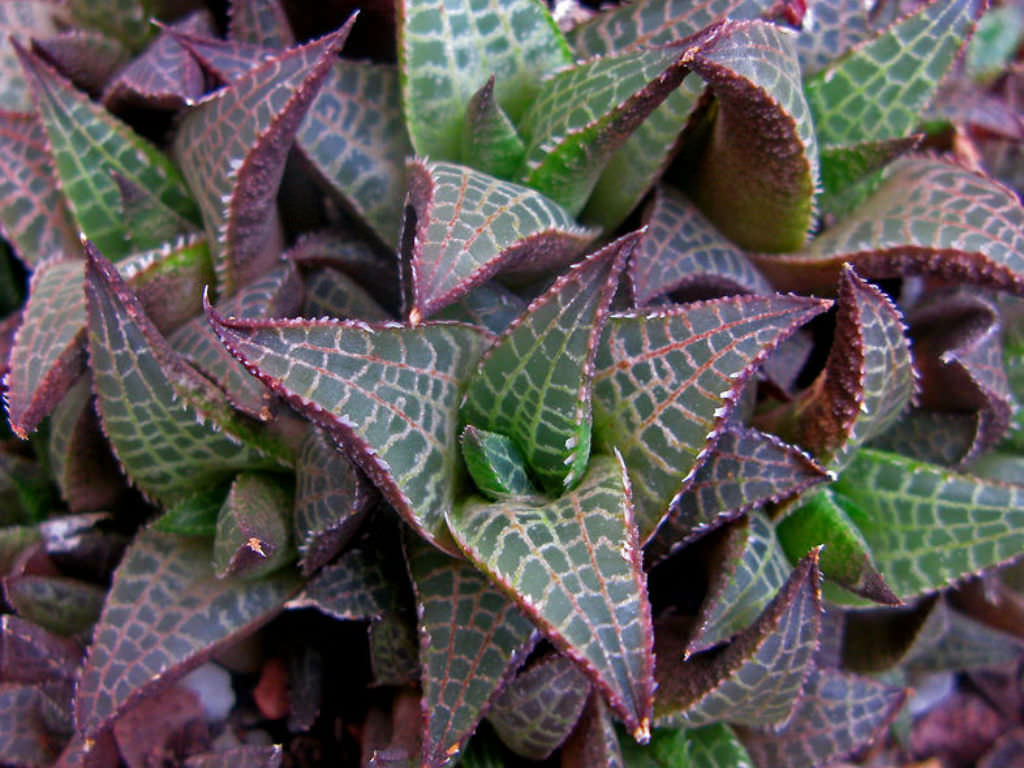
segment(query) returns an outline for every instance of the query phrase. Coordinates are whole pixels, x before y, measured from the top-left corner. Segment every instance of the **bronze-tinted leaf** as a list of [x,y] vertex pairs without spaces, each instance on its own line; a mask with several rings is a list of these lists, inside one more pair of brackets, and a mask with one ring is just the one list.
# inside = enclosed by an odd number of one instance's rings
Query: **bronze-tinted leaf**
[[602,697],[595,691],[590,696],[573,732],[563,745],[561,752],[561,768],[625,768],[613,717]]
[[295,40],[283,7],[278,0],[232,0],[228,5],[229,25],[228,34],[231,39],[268,48],[286,48],[294,44]]
[[0,682],[40,683],[52,680],[64,680],[73,681],[77,676],[84,650],[81,643],[73,639],[55,634],[38,625],[12,614],[0,616]]
[[219,513],[213,548],[213,565],[219,578],[235,576],[250,579],[262,577],[279,569],[293,559],[295,552],[288,523],[293,504],[293,491],[288,481],[274,475],[242,471],[234,479],[227,497]]
[[100,731],[129,706],[143,698],[152,687],[179,678],[205,660],[218,649],[251,633],[282,609],[286,600],[299,586],[294,574],[284,571],[265,580],[251,581],[217,579],[210,564],[208,542],[149,530],[138,534],[118,567],[94,636],[76,693],[75,714],[77,731],[87,737]]

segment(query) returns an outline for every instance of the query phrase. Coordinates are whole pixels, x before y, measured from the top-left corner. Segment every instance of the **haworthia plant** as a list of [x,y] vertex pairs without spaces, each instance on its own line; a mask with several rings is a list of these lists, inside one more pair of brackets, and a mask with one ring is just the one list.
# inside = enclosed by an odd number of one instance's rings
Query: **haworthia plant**
[[[1024,209],[1019,201],[1021,14],[970,0],[883,3],[636,0],[596,10],[535,0],[401,0],[392,15],[372,5],[346,20],[331,3],[305,14],[283,0],[175,3],[8,0],[0,12],[0,362],[7,417],[0,444],[0,763],[105,768],[154,760],[194,766],[302,764],[311,739],[336,764],[440,768],[552,763],[568,768],[811,768],[854,756],[898,718],[906,681],[927,670],[975,670],[983,661],[1019,659],[1024,531],[1019,403],[1024,401]],[[213,753],[194,693],[195,676],[228,677],[238,702],[221,713],[244,746]],[[979,764],[998,765],[999,744]]]

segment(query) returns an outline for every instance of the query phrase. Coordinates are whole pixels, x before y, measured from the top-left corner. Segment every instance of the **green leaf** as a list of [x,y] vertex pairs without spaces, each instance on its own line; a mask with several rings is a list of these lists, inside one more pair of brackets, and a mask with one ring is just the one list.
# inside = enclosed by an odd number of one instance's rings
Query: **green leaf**
[[170,508],[153,523],[152,528],[161,532],[187,536],[213,537],[216,533],[219,514],[233,483],[225,482],[205,489],[184,497]]
[[423,766],[443,766],[463,749],[483,715],[533,645],[534,625],[483,574],[467,561],[450,557],[411,535],[405,540],[410,572],[417,595],[423,697],[421,703],[424,720],[421,757]]
[[197,199],[212,247],[215,264],[223,291],[229,295],[253,278],[262,274],[278,258],[276,196],[289,150],[303,118],[328,75],[335,55],[345,42],[352,20],[338,31],[264,61],[187,112],[181,122],[173,144],[186,178]]
[[754,764],[742,743],[730,726],[724,723],[719,723],[687,731],[686,740],[690,765],[694,768],[754,768]]
[[77,731],[86,738],[98,733],[117,716],[156,687],[179,678],[220,649],[253,632],[282,609],[285,601],[298,587],[297,579],[287,571],[260,581],[222,580],[215,577],[210,562],[208,541],[145,530],[135,538],[118,567],[90,647],[76,692],[75,715]]
[[134,51],[140,50],[155,31],[149,20],[157,13],[152,0],[118,0],[99,6],[89,0],[71,0],[67,5],[71,16],[77,25],[88,28],[94,28],[124,43],[127,48]]
[[738,734],[756,765],[777,768],[812,768],[840,759],[875,738],[895,716],[905,700],[905,692],[868,679],[826,670],[814,670],[810,675],[794,715],[788,726],[779,732],[738,728]]
[[310,430],[298,454],[296,465],[296,486],[293,528],[300,556],[300,566],[304,574],[308,576],[328,562],[341,551],[356,532],[378,497],[373,487],[365,477],[322,430],[314,428]]
[[407,210],[412,212],[404,224],[402,256],[411,279],[405,308],[413,325],[499,272],[512,269],[519,279],[552,273],[577,258],[596,233],[578,226],[566,210],[534,190],[500,180],[464,166],[416,159],[408,163],[409,188]]
[[881,179],[879,171],[895,159],[917,147],[922,138],[919,133],[910,136],[863,142],[852,146],[825,146],[820,148],[821,180],[821,191],[817,202],[820,213],[825,221],[841,219],[854,213],[858,207],[875,192]]
[[575,215],[581,211],[611,156],[637,128],[681,83],[687,72],[688,59],[719,31],[717,26],[677,45],[587,60],[558,72],[544,82],[530,108],[517,125],[527,145],[526,161],[520,174],[523,183],[543,193]]
[[634,2],[607,8],[567,32],[567,38],[578,58],[618,53],[631,48],[652,47],[675,42],[728,17],[735,20],[753,18],[768,7],[768,3],[749,0],[712,0],[700,3],[682,2],[675,0],[639,0]]
[[[279,451],[254,433],[251,426],[241,422],[213,384],[185,364],[173,351],[146,316],[136,296],[130,292],[112,266],[88,243],[90,261],[86,271],[85,289],[89,321],[89,352],[98,409],[106,436],[129,477],[144,492],[165,503],[171,503],[205,483],[215,483],[236,470],[269,465],[264,451]],[[260,449],[241,441],[259,442]],[[214,424],[200,423],[209,418]]]
[[59,635],[87,638],[100,613],[106,595],[105,588],[76,579],[55,576],[20,574],[7,576],[3,581],[4,598],[18,615]]
[[673,188],[661,185],[656,188],[651,206],[644,217],[649,233],[631,261],[629,272],[637,305],[645,305],[660,296],[682,289],[707,292],[769,294],[773,292],[771,285],[751,263],[743,251],[723,236],[689,199]]
[[813,22],[808,22],[806,16],[796,38],[796,44],[804,77],[808,78],[822,70],[874,34],[871,16],[872,8],[868,8],[861,0],[817,0],[808,10],[813,16]]
[[873,561],[869,546],[861,533],[846,512],[847,501],[832,488],[825,488],[804,500],[798,508],[789,513],[776,527],[779,542],[792,563],[799,560],[807,551],[820,546],[824,547],[821,557],[821,568],[826,577],[858,595],[880,603],[895,605],[902,603],[886,583]]
[[715,96],[714,115],[697,119],[714,121],[687,181],[689,193],[703,212],[725,236],[745,249],[776,252],[801,248],[815,220],[814,198],[819,181],[818,141],[800,82],[800,70],[793,37],[774,24],[751,20],[727,25],[693,55],[690,67],[708,83]]
[[468,387],[459,412],[461,422],[511,437],[541,487],[554,496],[577,485],[585,470],[590,456],[591,430],[591,376],[596,347],[625,262],[644,236],[642,230],[623,237],[588,257],[554,282],[484,355]]
[[460,441],[465,465],[479,492],[494,501],[527,497],[540,497],[527,472],[526,461],[513,440],[505,435],[484,430],[468,425],[461,434]]
[[979,21],[975,34],[968,45],[965,66],[967,76],[981,83],[994,80],[1008,68],[1013,61],[1024,34],[1024,16],[1018,8],[1011,6],[1001,6],[987,9]]
[[762,514],[754,512],[748,515],[746,524],[736,529],[737,543],[741,556],[736,559],[735,570],[724,579],[714,579],[697,618],[698,629],[690,640],[688,648],[689,652],[708,648],[731,637],[751,625],[780,591],[790,574],[792,569],[779,544],[772,526]]
[[373,323],[384,322],[395,319],[371,295],[368,291],[345,273],[330,267],[324,267],[311,272],[305,280],[303,302],[301,316],[310,317],[328,317],[361,320]]
[[[54,178],[46,133],[37,115],[0,111],[0,233],[12,246],[22,263],[32,270],[45,260],[76,254],[80,248],[75,235],[77,228]],[[19,3],[7,2],[0,5],[0,14],[6,9]]]
[[130,248],[120,205],[120,191],[110,172],[115,172],[157,196],[161,202],[188,220],[199,221],[198,214],[180,173],[158,149],[65,80],[38,57],[16,46],[48,139],[60,188],[66,197],[80,230],[111,258],[117,259],[127,254]]
[[831,470],[840,471],[860,445],[887,430],[916,397],[917,378],[901,313],[889,297],[878,288],[859,277],[850,265],[842,267],[839,289],[835,337],[825,368],[812,385],[793,402],[773,413],[765,414],[762,423],[775,432],[802,445]]
[[231,0],[228,7],[229,21],[228,32],[231,39],[268,48],[287,48],[295,42],[285,11],[278,0]]
[[690,768],[686,731],[682,729],[656,729],[648,746],[641,747],[625,740],[621,743],[623,764],[627,768]]
[[487,717],[501,740],[515,753],[531,760],[544,760],[567,739],[576,724],[591,693],[591,684],[581,669],[569,658],[560,654],[550,654],[522,671],[505,687],[488,712]]
[[379,239],[390,247],[397,246],[405,191],[405,161],[413,152],[403,119],[398,72],[394,66],[365,61],[345,60],[335,64],[326,82],[314,101],[296,136],[297,146],[340,198],[371,227]]
[[645,548],[647,563],[655,563],[680,547],[702,536],[722,524],[754,508],[795,496],[813,485],[833,478],[824,468],[797,447],[784,443],[773,435],[729,424],[722,433],[713,452],[697,471],[693,480],[680,497]]
[[526,148],[514,125],[498,104],[494,95],[495,79],[493,75],[469,100],[464,121],[461,163],[502,179],[513,179],[525,157]]
[[59,259],[43,262],[32,275],[28,301],[9,356],[10,370],[4,380],[6,389],[5,398],[11,430],[24,440],[56,406],[85,368],[85,351],[84,347],[86,319],[85,302],[82,288],[86,263],[80,259]]
[[156,197],[151,190],[141,187],[113,170],[111,176],[117,185],[120,198],[120,205],[124,220],[124,233],[133,252],[157,248],[167,242],[180,240],[183,235],[194,235],[199,233],[199,228],[192,222],[171,209]]
[[460,393],[488,339],[483,332],[472,327],[453,324],[431,324],[410,328],[393,325],[368,326],[359,322],[332,321],[225,319],[212,312],[210,316],[222,341],[253,372],[338,441],[409,524],[431,542],[449,550],[443,520],[454,501],[455,476],[458,470],[457,410]]
[[289,481],[274,475],[251,472],[240,472],[234,479],[227,497],[218,514],[216,532],[213,544],[213,565],[219,578],[238,577],[249,580],[261,578],[279,569],[294,559],[295,551],[289,526],[294,494]]
[[1024,209],[1013,192],[990,179],[938,158],[919,155],[898,159],[884,171],[884,179],[875,193],[850,216],[815,239],[803,253],[788,255],[753,255],[755,262],[780,290],[833,291],[843,263],[851,263],[863,277],[878,279],[918,274],[957,284],[975,284],[1024,294]]
[[654,723],[659,727],[698,727],[722,721],[753,727],[781,727],[789,720],[813,665],[813,658],[818,648],[821,606],[819,586],[818,551],[813,551],[794,570],[783,587],[754,623],[733,639],[724,649],[702,653],[685,660],[686,638],[656,629],[655,643],[657,692]]
[[416,153],[439,160],[459,161],[463,118],[471,97],[490,75],[496,78],[496,101],[515,121],[535,98],[539,82],[545,75],[573,62],[568,47],[545,5],[533,0],[519,0],[511,4],[490,0],[486,3],[444,2],[437,0],[404,0],[398,5],[399,61],[405,118]]
[[580,487],[541,507],[508,502],[492,503],[476,497],[458,506],[449,518],[449,526],[461,549],[496,582],[564,653],[581,665],[639,741],[648,737],[653,693],[650,611],[629,497],[629,488],[621,460],[595,455]]
[[1022,487],[983,480],[873,449],[861,449],[836,483],[835,488],[852,502],[846,511],[866,539],[876,565],[895,594],[904,599],[938,590],[971,574],[1015,558],[1024,547],[1024,491]]
[[977,0],[935,0],[914,13],[902,18],[808,80],[804,88],[820,144],[844,146],[907,136],[916,125],[923,110],[934,96],[942,79],[971,33],[981,5]]
[[802,324],[828,307],[819,300],[791,297],[755,297],[747,296],[695,303],[657,313],[611,315],[595,361],[594,396],[595,444],[600,447],[613,446],[623,452],[631,479],[641,539],[646,542],[711,450],[747,379],[770,351]]

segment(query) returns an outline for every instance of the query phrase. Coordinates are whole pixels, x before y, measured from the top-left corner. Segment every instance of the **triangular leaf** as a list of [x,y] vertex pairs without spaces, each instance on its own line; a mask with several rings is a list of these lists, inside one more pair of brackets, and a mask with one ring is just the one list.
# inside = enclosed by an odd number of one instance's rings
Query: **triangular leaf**
[[595,691],[591,695],[574,731],[563,745],[561,753],[561,768],[623,768],[624,764],[613,718],[610,711],[601,696]]
[[87,28],[95,28],[125,44],[128,49],[135,51],[141,49],[155,30],[148,22],[155,12],[152,0],[115,0],[104,4],[101,8],[88,0],[71,0],[66,4],[72,18],[77,24]]
[[466,167],[449,163],[413,160],[408,165],[409,185],[407,215],[403,230],[403,255],[410,278],[406,310],[412,322],[418,322],[500,271],[511,269],[529,276],[555,271],[578,256],[595,233],[578,226],[566,210],[532,189],[498,179]]
[[821,605],[817,551],[813,551],[794,570],[781,590],[756,621],[723,649],[703,653],[684,661],[685,638],[673,637],[671,632],[656,632],[656,676],[658,691],[655,707],[655,723],[660,727],[697,727],[722,721],[755,727],[782,726],[789,720],[811,668],[818,645]]
[[817,73],[873,34],[871,8],[867,8],[861,0],[817,0],[813,5],[813,23],[804,23],[795,39],[800,58],[802,72],[808,77]]
[[220,338],[247,367],[335,438],[412,527],[434,543],[444,547],[444,517],[454,501],[454,480],[458,465],[457,408],[461,389],[476,364],[488,337],[470,325],[440,324],[406,328],[395,325],[368,326],[358,322],[332,321],[226,319],[211,315]]
[[372,554],[360,549],[348,549],[336,562],[326,566],[307,582],[302,592],[288,603],[288,609],[314,608],[337,620],[376,620],[381,618],[393,603],[396,586],[379,561]]
[[[0,233],[13,247],[20,260],[30,269],[47,259],[73,256],[80,249],[75,236],[77,228],[54,179],[47,136],[37,115],[0,111]],[[0,12],[14,3],[0,4]]]
[[214,260],[224,291],[229,294],[263,272],[279,255],[276,245],[276,195],[292,140],[305,114],[329,72],[334,56],[344,43],[353,19],[338,31],[265,61],[186,113],[176,135],[175,150],[182,163],[182,169],[198,201],[214,253]]
[[51,63],[71,80],[74,85],[94,97],[100,94],[111,78],[129,62],[130,54],[119,41],[97,32],[80,29],[70,29],[54,36],[45,38],[33,37],[32,49]]
[[360,320],[373,323],[389,321],[395,319],[371,295],[368,291],[345,273],[330,267],[324,267],[310,272],[305,281],[304,300],[301,315],[307,317],[327,317]]
[[273,475],[242,471],[234,479],[227,497],[218,514],[216,532],[213,544],[213,566],[219,578],[239,576],[248,579],[255,579],[274,572],[292,560],[295,554],[289,523],[289,518],[293,504],[293,493],[288,481]]
[[19,55],[32,89],[35,102],[48,138],[60,187],[66,196],[80,229],[104,253],[115,259],[128,254],[130,247],[120,211],[120,192],[110,173],[115,171],[143,188],[155,193],[163,203],[188,219],[198,221],[198,214],[180,173],[159,150],[84,94],[78,91],[35,55],[19,48]]
[[406,548],[410,571],[417,595],[423,696],[421,702],[424,722],[422,750],[423,766],[443,766],[460,751],[474,731],[482,716],[532,645],[533,625],[480,571],[464,560],[451,558],[422,541],[407,537]]
[[938,590],[971,574],[1017,557],[1024,547],[1024,487],[999,483],[955,473],[899,456],[862,448],[840,477],[835,488],[852,502],[846,511],[863,534],[877,566],[896,595],[904,599]]
[[921,142],[921,135],[916,135],[860,143],[852,146],[826,146],[820,148],[821,178],[821,193],[817,201],[819,210],[826,222],[849,215],[874,192],[881,177],[876,173],[898,157],[914,149]]
[[527,144],[526,160],[521,173],[523,183],[543,193],[575,215],[581,211],[609,159],[646,118],[680,85],[687,72],[688,59],[721,30],[714,26],[677,45],[626,53],[606,58],[594,58],[558,72],[545,81],[530,108],[517,125]]
[[321,430],[313,428],[304,440],[296,461],[296,486],[293,528],[300,556],[300,565],[305,575],[309,575],[324,565],[340,552],[359,528],[371,506],[379,496],[366,478]]
[[525,156],[526,148],[515,126],[496,101],[494,93],[495,79],[492,75],[488,80],[469,100],[464,123],[461,162],[493,176],[504,179],[513,179]]
[[200,536],[212,538],[216,533],[219,513],[232,486],[232,482],[225,482],[186,496],[172,506],[152,524],[153,529],[161,532],[187,536]]
[[793,718],[786,729],[777,733],[766,730],[738,729],[741,739],[757,765],[778,768],[811,768],[829,763],[847,755],[855,749],[871,741],[896,714],[905,699],[904,692],[869,679],[823,670],[814,670],[809,677]]
[[579,488],[541,507],[507,502],[495,504],[476,497],[457,507],[448,525],[465,553],[501,587],[556,645],[585,669],[607,698],[611,707],[640,741],[648,736],[653,692],[650,613],[626,477],[620,460],[595,456]]
[[835,338],[824,370],[806,392],[778,412],[766,414],[762,423],[784,437],[799,443],[834,471],[840,470],[861,444],[886,431],[916,397],[917,379],[902,317],[892,300],[875,286],[859,277],[850,265],[842,267],[839,291]]
[[[982,3],[977,0],[935,0],[914,13],[898,21],[814,76],[805,85],[806,98],[812,114],[820,142],[824,145],[852,145],[864,142],[906,136],[915,127],[924,108],[937,91],[939,84],[971,32]],[[886,93],[884,100],[875,97],[880,93]]]
[[528,303],[509,289],[494,281],[489,281],[471,291],[456,302],[447,306],[436,315],[436,319],[460,321],[479,326],[496,335],[500,335],[505,332],[514,320],[525,312]]
[[693,202],[671,187],[659,186],[655,191],[653,201],[645,216],[648,235],[632,260],[629,271],[636,303],[641,306],[660,296],[684,288],[694,291],[714,292],[723,294],[738,293],[769,294],[773,292],[771,285],[753,265],[741,249],[725,238],[704,216]]
[[114,171],[110,174],[117,185],[120,197],[121,210],[123,214],[125,235],[130,242],[133,252],[156,248],[168,242],[180,240],[183,235],[197,235],[200,231],[196,224],[175,212],[156,197],[151,190],[144,188]]
[[32,38],[46,38],[58,33],[58,25],[66,21],[64,8],[49,1],[25,1],[0,3],[0,29],[4,29],[4,38],[0,48],[0,109],[26,113],[33,109],[32,96],[13,46],[9,44],[9,39],[28,40]]
[[781,545],[791,561],[799,560],[808,550],[824,545],[824,550],[821,559],[821,569],[825,576],[854,593],[873,601],[886,604],[900,604],[900,600],[892,591],[874,564],[868,544],[845,510],[845,499],[832,488],[825,488],[806,499],[777,525],[776,530]]
[[497,102],[515,120],[535,98],[538,83],[542,77],[572,62],[568,47],[545,5],[532,2],[517,3],[512,14],[503,3],[494,0],[481,4],[468,1],[443,3],[438,0],[404,0],[398,5],[399,53],[404,111],[413,145],[419,155],[450,161],[459,161],[464,116],[468,102],[490,74],[496,76]]
[[627,235],[587,258],[553,283],[485,354],[468,386],[459,414],[462,422],[511,437],[543,489],[555,495],[576,485],[586,468],[591,446],[590,379],[596,348],[624,264],[643,236],[642,231]]
[[800,83],[799,65],[792,36],[775,24],[751,21],[725,26],[719,35],[696,52],[689,66],[707,82],[715,96],[714,124],[686,183],[695,202],[722,233],[745,249],[763,251],[790,251],[803,246],[814,220],[814,198],[819,180],[817,139]]
[[[136,297],[130,292],[112,266],[89,245],[90,260],[85,282],[89,322],[89,351],[97,403],[104,431],[126,472],[142,490],[165,502],[172,501],[205,482],[216,482],[234,470],[268,465],[264,452],[238,440],[257,440],[251,426],[241,423],[216,387],[178,358],[146,317]],[[206,418],[215,419],[219,427],[230,430],[229,435],[200,422]]]
[[72,681],[76,679],[83,655],[83,645],[77,641],[51,633],[42,627],[11,614],[5,614],[0,619],[0,676],[6,682],[38,683],[60,680]]
[[754,764],[742,743],[730,726],[723,722],[688,731],[686,736],[687,752],[692,768],[754,768]]
[[76,579],[58,576],[27,574],[16,574],[5,577],[3,581],[3,593],[6,601],[18,615],[61,636],[87,638],[100,613],[105,597],[105,590],[97,585]]
[[778,288],[785,290],[832,291],[843,263],[851,263],[860,274],[870,279],[922,274],[948,282],[978,284],[1024,294],[1024,209],[1013,192],[994,181],[955,164],[932,157],[917,155],[895,161],[884,172],[884,180],[875,193],[850,216],[816,238],[804,252],[791,255],[754,255],[755,261]]
[[463,458],[467,469],[480,493],[492,500],[535,498],[539,495],[528,474],[526,461],[512,439],[500,433],[490,432],[467,425],[460,437]]
[[61,400],[86,366],[84,345],[86,318],[85,301],[82,289],[86,263],[80,259],[57,259],[42,263],[32,276],[29,296],[10,356],[10,371],[4,380],[6,405],[12,431],[24,440]]
[[206,540],[181,537],[149,530],[137,536],[118,567],[76,691],[75,716],[78,733],[87,737],[95,734],[155,686],[181,677],[220,648],[251,633],[276,614],[299,583],[289,571],[261,581],[218,580],[209,562],[209,546]]
[[705,534],[719,525],[763,504],[776,502],[797,495],[813,485],[833,478],[829,473],[800,449],[785,443],[772,435],[736,426],[729,426],[722,433],[713,452],[698,470],[691,483],[673,506],[669,514],[645,548],[648,563],[656,562],[681,546]]
[[752,624],[781,589],[792,569],[781,548],[771,524],[760,513],[751,513],[747,518],[749,522],[735,530],[741,555],[737,560],[734,571],[727,573],[727,579],[714,579],[697,618],[696,629],[688,644],[688,652],[705,649],[729,638]]
[[5,762],[15,765],[35,766],[52,765],[59,754],[60,744],[66,735],[51,727],[55,703],[48,694],[52,686],[26,685],[3,683],[0,687],[0,752],[4,757]]
[[761,360],[784,338],[828,306],[822,301],[795,297],[751,297],[747,296],[695,303],[658,313],[612,315],[598,350],[594,383],[594,408],[595,442],[601,446],[615,446],[624,453],[628,467],[644,467],[643,472],[630,473],[642,542],[650,538],[673,501],[685,488],[711,449],[743,386]]
[[503,742],[515,753],[532,760],[544,760],[565,741],[575,726],[590,695],[591,685],[587,677],[573,661],[560,654],[551,654],[521,671],[503,690],[488,713],[488,719]]

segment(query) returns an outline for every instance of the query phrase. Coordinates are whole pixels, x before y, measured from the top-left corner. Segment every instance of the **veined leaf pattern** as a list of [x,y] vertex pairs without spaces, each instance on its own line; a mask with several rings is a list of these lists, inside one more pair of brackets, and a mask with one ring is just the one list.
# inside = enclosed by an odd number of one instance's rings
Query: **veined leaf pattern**
[[497,102],[494,94],[495,78],[493,74],[488,80],[469,100],[464,121],[461,162],[499,178],[510,179],[514,177],[524,158],[525,146],[515,126]]
[[329,72],[333,58],[344,43],[353,20],[340,29],[316,41],[285,52],[255,67],[187,112],[180,125],[174,144],[183,172],[199,204],[208,234],[221,287],[228,295],[265,270],[280,255],[276,246],[276,194],[291,144],[299,125]]
[[491,74],[496,77],[496,101],[515,121],[534,98],[538,82],[547,74],[571,63],[572,59],[567,45],[545,5],[539,2],[519,3],[511,13],[499,0],[444,2],[437,0],[404,0],[398,5],[399,23],[399,58],[405,115],[413,145],[419,155],[450,161],[459,161],[463,119],[470,99]]
[[[210,382],[203,378],[176,356],[146,317],[136,297],[132,295],[114,269],[90,244],[85,286],[89,324],[89,352],[99,413],[105,432],[114,451],[130,478],[146,493],[166,503],[206,482],[215,482],[234,470],[269,465],[263,451],[239,441],[249,436],[245,432],[225,433],[201,421],[223,413],[226,404]],[[223,421],[219,426],[230,429],[231,421]],[[196,402],[203,402],[202,410],[195,410]]]
[[127,64],[131,54],[120,42],[99,32],[79,29],[67,29],[51,37],[32,40],[32,48],[62,72],[67,73],[76,86],[94,97],[100,93],[113,76]]
[[828,307],[819,300],[791,297],[753,297],[749,296],[694,303],[657,313],[613,314],[609,319],[595,363],[594,394],[595,443],[599,446],[614,446],[623,453],[628,467],[645,467],[631,476],[641,540],[646,542],[713,447],[743,385],[763,358],[796,328]]
[[460,436],[463,458],[467,469],[477,488],[483,495],[493,500],[509,498],[539,496],[529,476],[525,460],[513,440],[505,435],[478,429],[471,425],[467,425]]
[[716,97],[717,111],[709,136],[688,188],[698,206],[723,234],[746,249],[772,252],[795,250],[803,245],[813,224],[815,195],[819,182],[818,142],[801,86],[799,64],[792,36],[774,24],[752,20],[723,26],[721,33],[695,51],[688,66],[708,83]]
[[800,494],[813,485],[832,479],[831,475],[819,464],[797,447],[785,443],[769,433],[730,425],[722,433],[713,452],[698,470],[692,482],[674,505],[654,536],[644,549],[648,563],[656,562],[681,546],[707,533],[719,525],[756,507]]
[[345,273],[330,267],[324,267],[313,271],[305,279],[303,307],[299,315],[307,317],[329,317],[359,320],[373,323],[393,320],[394,316],[383,308],[370,294],[367,290]]
[[[852,145],[864,142],[906,136],[916,125],[924,108],[938,90],[938,86],[971,32],[982,4],[976,0],[935,0],[916,12],[896,22],[813,76],[805,85],[805,92],[820,142],[824,145]],[[872,94],[886,93],[884,100]]]
[[[54,179],[47,135],[36,115],[0,111],[0,228],[0,232],[13,247],[20,260],[29,268],[35,268],[41,261],[77,253],[80,247],[75,238],[77,228]],[[15,3],[0,4],[1,13]]]
[[149,190],[142,187],[113,170],[111,176],[118,187],[121,211],[124,218],[124,232],[133,253],[157,248],[169,242],[181,240],[183,236],[192,236],[200,233],[200,228],[193,222],[174,211],[165,204]]
[[0,110],[8,110],[25,113],[33,108],[32,96],[13,46],[9,42],[9,38],[26,41],[32,38],[46,38],[57,33],[59,24],[65,20],[62,7],[51,2],[30,0],[0,3],[0,27],[5,33],[0,49]]
[[461,422],[511,437],[542,487],[553,495],[574,487],[587,467],[591,441],[591,375],[598,340],[626,260],[644,236],[642,230],[616,240],[564,274],[515,321],[481,359],[478,370],[469,383],[460,411]]
[[687,731],[686,739],[688,755],[692,768],[754,768],[754,764],[742,743],[731,727],[723,722]]
[[627,480],[620,459],[596,455],[579,488],[541,507],[510,502],[492,503],[476,497],[455,508],[448,524],[461,549],[496,582],[563,652],[582,665],[607,698],[610,706],[640,741],[648,739],[653,693],[651,620]]
[[860,0],[818,0],[812,5],[813,23],[803,23],[796,40],[801,66],[805,78],[815,74],[873,34],[869,11]]
[[561,768],[625,768],[614,721],[611,713],[600,694],[594,690],[591,695],[574,731],[563,745],[561,753]]
[[794,570],[781,590],[755,622],[720,651],[701,654],[684,661],[685,639],[656,632],[656,678],[658,685],[655,706],[655,724],[660,727],[699,727],[721,721],[755,727],[782,726],[789,720],[813,664],[813,657],[817,650],[821,608],[817,551],[813,551]]
[[407,203],[416,214],[405,226],[415,228],[403,234],[403,242],[411,242],[411,248],[403,254],[411,279],[411,300],[407,309],[411,321],[415,323],[450,303],[503,269],[515,269],[521,276],[557,269],[577,257],[595,233],[577,225],[569,212],[534,190],[452,163],[411,160],[408,166],[409,184]]
[[904,691],[869,679],[827,670],[814,670],[810,675],[795,713],[787,728],[779,732],[739,728],[738,733],[756,765],[783,768],[811,768],[842,758],[877,735],[895,716],[905,698]]
[[181,677],[221,647],[252,632],[282,609],[286,600],[299,586],[298,580],[288,572],[260,581],[218,580],[210,564],[208,541],[148,530],[138,535],[119,565],[94,635],[76,692],[75,717],[77,732],[86,737],[96,734],[133,703],[139,700],[157,685]]
[[648,234],[631,261],[629,271],[636,303],[641,306],[660,296],[684,287],[735,293],[771,294],[773,289],[739,247],[733,244],[718,231],[689,199],[673,188],[662,185],[656,189],[652,203],[645,216]]
[[115,171],[146,189],[156,190],[159,198],[169,207],[189,219],[198,220],[198,214],[180,173],[158,149],[66,81],[38,57],[19,48],[19,52],[49,144],[59,185],[65,196],[82,232],[93,241],[102,252],[115,259],[128,254],[129,247],[120,210],[120,192],[109,171]]
[[114,0],[100,8],[87,0],[69,0],[67,8],[73,20],[84,27],[97,29],[133,48],[138,48],[144,45],[156,31],[148,22],[157,13],[151,0]]
[[709,593],[700,609],[694,634],[687,649],[692,652],[709,647],[728,639],[752,624],[783,586],[792,570],[778,541],[772,524],[759,512],[749,513],[747,524],[737,531],[742,537],[741,555],[732,574],[713,592]]
[[270,48],[287,48],[295,42],[287,17],[282,6],[278,0],[232,0],[229,4],[229,27],[228,31],[230,39]]
[[979,479],[892,454],[861,448],[834,487],[852,502],[846,511],[863,534],[877,566],[896,595],[904,599],[935,591],[978,571],[1011,560],[1024,549],[1024,487]]
[[577,664],[563,654],[551,654],[519,672],[505,687],[488,713],[488,720],[504,743],[517,754],[532,760],[544,760],[567,739],[574,728],[591,693],[591,683]]
[[803,253],[792,254],[754,255],[755,262],[781,290],[832,291],[843,263],[851,263],[862,276],[871,279],[921,274],[954,283],[983,285],[1024,295],[1024,211],[1014,193],[1001,184],[950,162],[922,155],[898,159],[885,170],[883,181],[874,194],[851,215],[815,239]]
[[391,607],[397,587],[373,553],[362,549],[352,548],[343,553],[335,562],[323,568],[307,582],[302,592],[288,602],[287,607],[291,609],[313,608],[337,620],[380,620]]
[[452,548],[445,544],[444,517],[454,502],[454,480],[458,462],[457,409],[461,392],[489,337],[474,327],[455,324],[429,324],[410,329],[395,325],[370,326],[352,321],[226,319],[213,314],[216,331],[228,347],[251,371],[334,437],[414,529],[442,548]]
[[86,315],[84,295],[82,289],[86,263],[80,259],[57,259],[42,263],[32,275],[29,296],[9,359],[10,371],[4,381],[6,389],[5,398],[11,429],[24,440],[53,409],[85,368],[85,337]]
[[219,512],[213,546],[213,565],[219,578],[232,577],[255,579],[265,576],[280,568],[294,558],[295,551],[288,522],[293,504],[293,495],[289,480],[268,473],[242,472],[235,476],[227,497]]
[[533,644],[534,626],[504,594],[469,562],[448,556],[420,540],[407,537],[406,549],[410,572],[417,595],[423,695],[421,705],[424,720],[422,758],[424,766],[443,766],[464,747],[483,715]]

